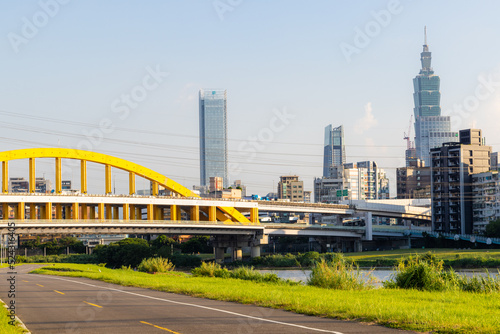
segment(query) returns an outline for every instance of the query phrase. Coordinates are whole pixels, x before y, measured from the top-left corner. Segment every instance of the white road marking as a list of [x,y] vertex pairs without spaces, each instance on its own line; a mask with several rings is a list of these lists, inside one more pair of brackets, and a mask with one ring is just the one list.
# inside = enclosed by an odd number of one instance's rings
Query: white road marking
[[144,295],[137,293],[126,291],[114,288],[100,286],[68,279],[46,275],[44,277],[52,279],[56,279],[89,286],[123,293],[151,299],[156,300],[163,301],[175,304],[188,306],[200,308],[214,311],[229,314],[247,318],[277,324],[299,328],[319,332],[338,334],[345,334],[340,332],[321,329],[315,328],[289,323],[267,319],[233,312],[205,306],[182,302],[175,301],[162,298],[155,297]]

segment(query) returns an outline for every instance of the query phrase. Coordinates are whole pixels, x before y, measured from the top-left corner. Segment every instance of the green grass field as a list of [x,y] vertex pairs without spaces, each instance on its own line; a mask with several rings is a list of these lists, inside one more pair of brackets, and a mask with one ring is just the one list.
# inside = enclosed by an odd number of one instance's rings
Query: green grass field
[[463,292],[427,292],[412,290],[375,289],[362,291],[344,290],[329,290],[308,286],[293,286],[281,284],[259,283],[234,279],[195,277],[182,273],[174,272],[158,275],[153,275],[127,270],[114,270],[93,265],[69,264],[56,264],[33,271],[35,273],[79,277],[84,277],[127,286],[134,286],[200,297],[282,309],[303,314],[318,316],[378,323],[389,327],[421,331],[431,331],[435,333],[500,333],[500,295],[496,293],[490,294],[478,294]]
[[8,312],[4,305],[6,304],[0,302],[0,333],[5,334],[15,334],[26,333],[26,331],[22,328],[18,326],[13,326],[8,323],[11,320],[8,316]]

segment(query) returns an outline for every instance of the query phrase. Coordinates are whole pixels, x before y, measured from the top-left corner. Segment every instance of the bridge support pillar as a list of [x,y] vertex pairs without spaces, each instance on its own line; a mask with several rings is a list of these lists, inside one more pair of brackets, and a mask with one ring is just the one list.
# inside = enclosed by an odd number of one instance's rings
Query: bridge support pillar
[[233,247],[232,250],[232,261],[241,261],[243,258],[242,248],[238,247]]
[[81,215],[82,219],[86,220],[89,219],[88,210],[88,205],[86,204],[81,204]]
[[52,204],[51,202],[47,202],[43,208],[43,210],[41,214],[41,216],[43,219],[50,220],[52,219]]
[[56,203],[56,219],[62,219],[62,205],[60,203]]
[[64,218],[67,219],[71,219],[71,206],[67,205],[62,206],[64,207]]
[[155,208],[155,220],[164,220],[164,208],[157,206]]
[[209,208],[208,206],[208,211],[209,221],[213,222],[217,221],[217,207],[215,206],[210,206]]
[[30,219],[33,220],[37,219],[37,205],[35,203],[31,203],[29,204],[30,208]]
[[366,228],[365,235],[365,240],[371,241],[372,239],[373,241],[373,227],[372,216],[372,212],[366,212],[365,219],[365,230]]
[[110,204],[105,204],[105,219],[110,220],[112,219],[112,208]]
[[190,220],[193,221],[199,222],[200,220],[199,206],[192,206],[190,209]]
[[176,205],[170,205],[170,220],[178,220],[178,213],[179,207]]
[[100,220],[104,220],[105,218],[105,204],[103,203],[98,203],[98,219]]
[[147,220],[153,220],[154,218],[154,205],[152,204],[147,204]]
[[220,264],[224,263],[225,250],[224,247],[214,247],[215,251],[215,261]]
[[251,249],[251,257],[253,258],[262,256],[261,255],[261,246],[252,246]]
[[113,206],[112,208],[113,212],[113,217],[111,218],[116,220],[119,219],[119,207],[117,206]]
[[92,205],[91,207],[90,205],[89,213],[90,219],[96,219],[96,206]]
[[123,220],[129,220],[130,218],[130,207],[128,203],[124,203],[123,206],[122,211],[123,209]]
[[354,243],[354,251],[357,252],[361,252],[363,251],[362,246],[362,241],[360,240],[355,240]]
[[20,220],[24,220],[25,218],[25,203],[23,202],[19,202],[17,206],[16,219]]
[[8,169],[8,161],[3,161],[2,164],[2,192],[4,193],[8,193],[9,184]]
[[9,209],[10,211],[9,204],[7,203],[3,203],[2,205],[3,215],[3,219],[5,220],[9,219]]
[[77,220],[79,219],[79,204],[77,203],[73,203],[72,208],[72,214],[71,218]]
[[253,223],[259,223],[259,215],[258,208],[251,208],[250,211],[250,221]]

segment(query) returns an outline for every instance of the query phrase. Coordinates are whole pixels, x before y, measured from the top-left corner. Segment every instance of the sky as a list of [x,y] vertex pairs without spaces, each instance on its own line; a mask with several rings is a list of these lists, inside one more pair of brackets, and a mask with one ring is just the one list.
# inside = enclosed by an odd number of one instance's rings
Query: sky
[[[404,166],[405,136],[413,110],[413,79],[419,72],[425,25],[434,70],[441,78],[441,104],[444,115],[451,115],[453,131],[473,127],[482,129],[487,143],[497,152],[500,148],[500,46],[498,42],[500,2],[494,1],[416,1],[265,0],[118,1],[72,0],[4,1],[0,2],[0,118],[0,151],[36,147],[62,147],[92,150],[130,160],[162,173],[189,188],[199,183],[198,91],[202,88],[227,89],[228,100],[229,181],[240,180],[248,186],[248,193],[264,195],[276,190],[280,175],[299,175],[306,190],[313,190],[313,178],[322,176],[324,126],[344,124],[347,162],[374,160],[387,171],[393,196],[396,190],[395,168]],[[104,189],[104,166],[89,165],[89,192],[102,193]],[[63,161],[63,178],[73,180],[75,189],[79,187],[79,165],[71,161]],[[54,162],[41,158],[37,163],[37,176],[54,179]],[[127,173],[113,171],[116,193],[127,193]],[[10,176],[28,176],[28,161],[10,163]],[[137,189],[150,187],[145,180],[138,180]]]

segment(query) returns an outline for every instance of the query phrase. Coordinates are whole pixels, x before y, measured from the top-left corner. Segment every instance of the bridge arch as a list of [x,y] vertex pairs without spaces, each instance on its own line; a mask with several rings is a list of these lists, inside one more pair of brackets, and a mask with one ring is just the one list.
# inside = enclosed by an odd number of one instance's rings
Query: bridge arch
[[[9,180],[8,171],[8,162],[14,160],[25,159],[29,159],[29,193],[35,193],[35,158],[55,158],[56,181],[56,193],[62,193],[61,164],[61,159],[72,159],[81,161],[81,193],[87,194],[87,162],[97,163],[105,166],[105,172],[106,194],[111,194],[111,167],[123,170],[129,173],[129,194],[135,194],[135,177],[139,176],[153,182],[153,195],[158,195],[158,186],[164,187],[170,191],[183,197],[200,197],[189,189],[169,178],[148,168],[127,160],[105,154],[83,150],[60,148],[30,148],[0,152],[0,160],[2,163],[2,193],[8,193]],[[215,215],[219,221],[235,221],[239,222],[250,223],[250,220],[243,215],[237,210],[231,207],[216,207]]]

